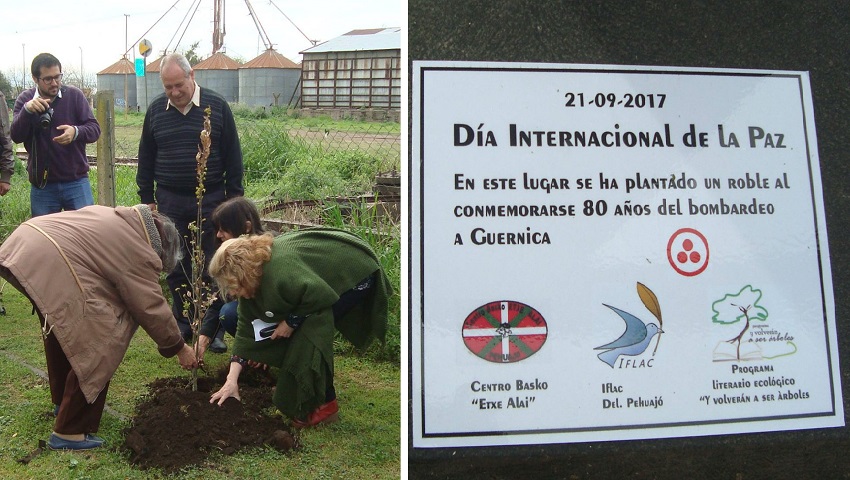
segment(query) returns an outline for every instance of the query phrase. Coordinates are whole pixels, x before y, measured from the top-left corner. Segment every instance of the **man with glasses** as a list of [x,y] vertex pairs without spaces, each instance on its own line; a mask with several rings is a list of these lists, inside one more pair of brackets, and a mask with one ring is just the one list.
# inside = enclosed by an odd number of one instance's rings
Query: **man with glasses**
[[28,153],[28,171],[31,187],[30,194],[32,217],[54,213],[64,210],[75,210],[94,203],[91,187],[88,176],[89,167],[85,150],[86,144],[96,142],[102,132],[82,91],[72,86],[62,85],[62,68],[58,58],[48,53],[41,53],[34,58],[31,67],[31,74],[36,86],[21,93],[15,103],[11,128],[11,137],[14,142],[23,144]]

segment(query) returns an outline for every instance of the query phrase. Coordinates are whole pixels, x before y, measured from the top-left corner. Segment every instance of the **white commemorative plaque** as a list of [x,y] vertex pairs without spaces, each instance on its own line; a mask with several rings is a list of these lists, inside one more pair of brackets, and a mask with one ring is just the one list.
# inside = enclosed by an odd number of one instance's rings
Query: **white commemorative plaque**
[[482,446],[626,440],[834,427],[844,425],[831,274],[811,90],[807,72],[626,66],[450,62],[414,62],[410,177],[409,292],[414,447]]

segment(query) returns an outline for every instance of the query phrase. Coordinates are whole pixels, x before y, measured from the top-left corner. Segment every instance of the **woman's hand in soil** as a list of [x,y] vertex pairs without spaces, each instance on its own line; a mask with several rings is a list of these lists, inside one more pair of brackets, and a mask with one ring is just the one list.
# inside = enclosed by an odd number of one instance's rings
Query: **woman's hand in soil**
[[177,353],[179,363],[183,369],[190,370],[198,367],[198,362],[193,349],[188,344],[184,344],[183,348]]
[[238,384],[234,382],[227,381],[222,387],[221,389],[211,395],[210,403],[217,403],[220,407],[226,399],[232,397],[240,401],[242,400],[239,394]]

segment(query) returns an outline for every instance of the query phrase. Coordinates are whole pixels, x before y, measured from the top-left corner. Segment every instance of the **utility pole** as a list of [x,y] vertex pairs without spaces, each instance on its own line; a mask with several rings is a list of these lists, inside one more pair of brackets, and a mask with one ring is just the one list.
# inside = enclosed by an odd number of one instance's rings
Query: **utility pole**
[[129,14],[124,14],[125,18],[125,57],[126,55],[127,50],[128,52],[128,41],[127,37],[128,27],[128,22]]
[[[126,72],[124,75],[124,100],[125,108],[124,110],[125,118],[128,113],[129,109],[128,88],[128,75]],[[128,50],[127,42],[128,22],[129,14],[124,14],[125,18],[125,53],[124,58],[129,61],[126,54]]]
[[212,53],[215,54],[223,45],[224,37],[226,33],[224,25],[224,0],[214,0],[214,13],[213,44]]

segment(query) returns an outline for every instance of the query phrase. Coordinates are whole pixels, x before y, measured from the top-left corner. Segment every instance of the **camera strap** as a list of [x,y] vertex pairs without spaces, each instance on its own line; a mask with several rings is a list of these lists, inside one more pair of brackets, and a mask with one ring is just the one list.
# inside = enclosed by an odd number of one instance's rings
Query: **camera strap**
[[[41,156],[38,151],[38,140],[42,134],[50,136],[51,132],[51,128],[43,129],[39,129],[36,127],[33,132],[32,137],[32,144],[30,158],[28,162],[28,177],[29,181],[35,188],[42,189],[46,187],[50,160],[50,153],[49,149]],[[65,86],[60,87],[60,94],[52,99],[50,107],[53,108],[65,92]]]
[[46,185],[47,181],[48,169],[49,164],[48,151],[43,155],[38,155],[38,139],[41,132],[37,130],[32,136],[32,143],[31,150],[28,161],[28,178],[31,185],[39,189],[43,189]]

